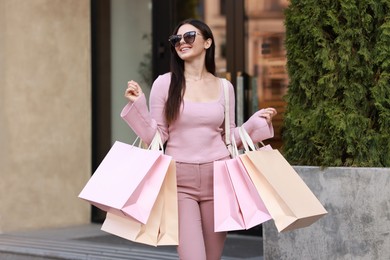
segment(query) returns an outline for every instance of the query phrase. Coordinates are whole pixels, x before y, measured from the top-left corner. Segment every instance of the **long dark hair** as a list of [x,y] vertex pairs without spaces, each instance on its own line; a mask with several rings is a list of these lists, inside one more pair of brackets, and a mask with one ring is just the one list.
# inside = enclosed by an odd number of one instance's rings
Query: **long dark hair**
[[[167,99],[164,111],[166,120],[169,125],[176,120],[180,112],[181,105],[185,91],[184,61],[180,58],[176,52],[175,47],[171,46],[171,62],[170,60],[171,80]],[[212,40],[212,44],[206,51],[205,61],[205,65],[208,72],[214,75],[216,70],[215,59],[215,47],[214,38],[211,30],[208,25],[201,21],[196,19],[188,19],[179,23],[173,32],[173,34],[177,34],[180,27],[185,24],[190,24],[197,28],[200,32],[205,40],[210,39]]]

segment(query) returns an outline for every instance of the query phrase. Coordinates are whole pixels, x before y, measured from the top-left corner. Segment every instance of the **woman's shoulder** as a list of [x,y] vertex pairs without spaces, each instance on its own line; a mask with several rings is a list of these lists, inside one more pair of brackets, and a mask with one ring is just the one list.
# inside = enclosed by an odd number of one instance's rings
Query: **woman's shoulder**
[[171,79],[171,74],[169,71],[168,73],[162,74],[157,77],[154,81],[153,83],[153,87],[163,88],[165,87],[169,87]]
[[167,72],[169,73],[167,73],[160,75],[154,80],[151,91],[151,95],[158,95],[167,96],[170,84],[171,77],[171,73]]
[[219,80],[221,80],[223,84],[228,86],[230,90],[231,89],[234,89],[232,84],[228,79],[223,77],[219,77]]
[[169,86],[171,78],[171,74],[172,73],[168,72],[167,73],[159,75],[156,79],[155,78],[154,84],[161,84],[165,85],[167,84]]

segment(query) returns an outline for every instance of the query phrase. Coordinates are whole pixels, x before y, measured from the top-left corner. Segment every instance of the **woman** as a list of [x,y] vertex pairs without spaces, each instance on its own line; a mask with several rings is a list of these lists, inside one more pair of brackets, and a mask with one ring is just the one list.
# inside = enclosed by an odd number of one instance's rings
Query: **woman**
[[[122,111],[121,116],[141,139],[149,144],[158,130],[163,140],[166,144],[165,153],[173,157],[176,162],[178,194],[179,222],[179,240],[178,253],[181,260],[217,260],[221,258],[227,232],[214,232],[213,191],[213,162],[217,160],[224,160],[229,158],[230,154],[224,142],[224,100],[222,80],[215,76],[215,46],[213,34],[208,26],[199,20],[189,19],[180,23],[169,38],[171,45],[171,72],[160,76],[154,81],[150,95],[150,113],[149,113],[145,96],[137,82],[129,80],[125,95],[129,102]],[[276,109],[268,108],[256,112],[243,126],[255,142],[273,137],[272,119],[276,114]],[[234,90],[232,84],[228,81],[230,108],[230,123],[231,133],[235,135],[238,145],[242,144],[234,122],[235,112]]]

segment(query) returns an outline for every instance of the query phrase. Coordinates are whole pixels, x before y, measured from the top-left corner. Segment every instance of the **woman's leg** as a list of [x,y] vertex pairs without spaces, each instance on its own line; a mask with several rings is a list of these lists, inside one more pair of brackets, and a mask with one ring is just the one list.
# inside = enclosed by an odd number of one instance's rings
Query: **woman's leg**
[[206,250],[207,260],[220,260],[221,258],[227,233],[228,232],[214,232],[214,212],[213,175],[213,163],[209,163],[207,164],[203,164],[201,170],[201,199],[200,206],[202,223],[203,235],[205,243]]
[[203,237],[202,224],[198,198],[199,198],[200,176],[199,165],[181,163],[177,163],[176,166],[178,193],[179,233],[179,241],[178,252],[180,260],[206,260],[206,252]]
[[214,206],[213,201],[206,201],[201,203],[201,214],[203,230],[203,234],[206,250],[207,260],[220,260],[221,258],[227,234],[227,232],[214,232]]
[[179,209],[179,241],[178,252],[180,260],[206,260],[206,252],[203,238],[201,217],[198,202],[190,198],[181,198],[178,205]]

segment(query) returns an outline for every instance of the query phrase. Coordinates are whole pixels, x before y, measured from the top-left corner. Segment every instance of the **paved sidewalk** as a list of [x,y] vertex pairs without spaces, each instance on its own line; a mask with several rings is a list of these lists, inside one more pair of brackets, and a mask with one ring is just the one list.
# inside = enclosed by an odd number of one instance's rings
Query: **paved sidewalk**
[[[178,259],[175,246],[168,246],[154,247],[136,243],[114,236],[100,230],[101,224],[90,224],[86,225],[62,228],[24,232],[19,232],[4,234],[0,234],[0,259],[12,260],[27,259],[35,260],[52,259],[72,259],[77,260],[86,259],[91,260],[126,259],[137,260],[152,259],[159,260]],[[223,260],[259,260],[263,259],[262,237],[252,236],[232,233],[228,235],[223,255]]]

